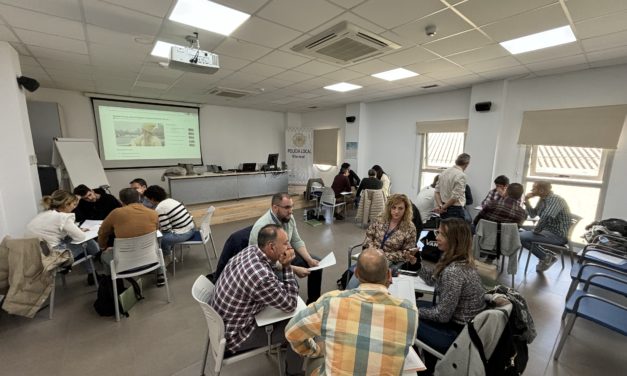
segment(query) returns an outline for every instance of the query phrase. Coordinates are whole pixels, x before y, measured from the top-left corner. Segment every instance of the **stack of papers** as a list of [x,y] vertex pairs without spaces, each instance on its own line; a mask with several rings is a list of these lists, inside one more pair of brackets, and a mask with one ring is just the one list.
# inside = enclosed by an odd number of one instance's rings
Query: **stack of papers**
[[329,267],[336,264],[336,260],[335,256],[333,252],[331,252],[321,260],[320,261],[318,266],[312,267],[307,270],[313,271]]

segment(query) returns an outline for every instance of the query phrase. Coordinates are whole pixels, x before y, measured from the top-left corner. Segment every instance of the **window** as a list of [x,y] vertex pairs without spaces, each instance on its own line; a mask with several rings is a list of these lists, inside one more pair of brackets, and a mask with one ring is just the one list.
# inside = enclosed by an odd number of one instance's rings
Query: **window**
[[585,231],[585,226],[601,216],[602,210],[602,203],[609,178],[608,162],[610,158],[610,152],[606,149],[581,147],[535,145],[530,147],[529,152],[528,165],[526,177],[525,192],[529,192],[534,182],[540,180],[551,181],[553,192],[567,200],[571,213],[584,217],[574,230],[571,240],[578,243],[582,243],[581,237]]
[[420,182],[418,190],[432,183],[433,179],[437,175],[443,170],[453,165],[457,156],[462,153],[464,149],[465,135],[463,132],[429,132],[424,134],[421,161],[421,167]]

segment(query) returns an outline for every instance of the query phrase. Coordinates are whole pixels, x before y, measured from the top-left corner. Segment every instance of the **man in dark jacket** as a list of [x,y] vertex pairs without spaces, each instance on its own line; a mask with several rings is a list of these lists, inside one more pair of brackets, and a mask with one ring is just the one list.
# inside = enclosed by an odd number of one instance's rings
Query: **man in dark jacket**
[[351,186],[358,187],[360,183],[361,180],[357,174],[351,169],[350,168],[350,164],[345,162],[341,165],[341,169],[347,169],[349,172],[348,178]]
[[359,185],[356,194],[355,202],[355,206],[357,206],[359,202],[362,190],[367,189],[381,189],[383,186],[383,182],[376,178],[376,171],[372,169],[368,169],[368,177],[363,179]]
[[109,214],[113,210],[122,206],[120,202],[113,196],[105,192],[103,188],[91,189],[85,185],[82,184],[74,188],[73,193],[81,198],[78,205],[74,210],[77,222],[82,222],[86,220],[104,220]]

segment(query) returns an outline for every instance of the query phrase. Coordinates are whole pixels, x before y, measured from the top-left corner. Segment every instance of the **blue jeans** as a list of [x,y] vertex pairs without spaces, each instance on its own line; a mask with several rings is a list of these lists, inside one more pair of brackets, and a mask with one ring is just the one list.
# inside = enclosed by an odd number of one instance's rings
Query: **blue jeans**
[[[97,254],[100,250],[98,245],[95,240],[91,239],[80,244],[72,244],[70,238],[65,238],[56,248],[63,249],[69,249],[73,256],[75,261],[84,258],[84,251],[86,250],[87,254],[93,256]],[[89,261],[84,263],[87,272],[91,273],[93,270]]]
[[451,206],[447,208],[447,210],[440,215],[441,219],[452,218],[458,218],[466,220],[465,219],[465,215],[464,208],[461,206]]
[[160,242],[161,246],[164,256],[166,256],[170,254],[176,244],[189,240],[194,234],[195,230],[193,229],[185,233],[179,234],[172,232],[163,232]]
[[547,257],[546,253],[538,247],[532,247],[532,242],[539,242],[558,245],[563,245],[567,243],[567,239],[560,236],[552,233],[547,230],[543,230],[539,233],[535,233],[532,231],[524,231],[520,233],[520,239],[523,247],[527,249],[533,253],[538,259],[543,260]]
[[[446,353],[464,327],[464,325],[457,324],[452,322],[446,323],[435,322],[435,321],[419,318],[419,324],[417,334],[417,339],[431,347],[442,354]],[[430,372],[434,370],[437,359],[429,353],[425,352],[425,364]],[[434,305],[430,302],[422,301],[417,302],[419,308],[428,308]]]

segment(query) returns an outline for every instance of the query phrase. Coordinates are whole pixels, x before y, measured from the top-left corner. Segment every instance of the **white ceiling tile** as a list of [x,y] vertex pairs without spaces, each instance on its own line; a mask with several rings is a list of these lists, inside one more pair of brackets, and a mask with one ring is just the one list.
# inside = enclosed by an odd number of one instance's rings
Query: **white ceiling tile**
[[585,54],[590,62],[594,62],[619,58],[627,56],[627,45],[622,47],[614,48],[603,50]]
[[563,66],[551,69],[541,70],[533,72],[537,76],[551,75],[560,74],[578,71],[586,69],[590,67],[587,63],[585,64],[573,65]]
[[371,60],[353,65],[348,67],[348,69],[363,73],[369,75],[397,68],[397,66],[377,59],[373,59],[375,60]]
[[219,55],[219,64],[221,69],[225,68],[232,71],[238,70],[250,64],[252,60],[241,59],[225,55]]
[[138,77],[138,80],[149,82],[171,85],[184,73],[177,70],[164,68],[160,68],[159,67],[160,71],[154,70],[148,70],[144,68]]
[[518,78],[528,76],[526,75],[531,75],[530,71],[524,66],[519,66],[515,67],[505,68],[494,70],[495,71],[483,72],[479,75],[485,79],[495,80],[500,79],[516,77]]
[[343,82],[347,82],[360,77],[364,76],[364,74],[352,70],[346,69],[342,69],[337,71],[336,71],[325,74],[324,77],[333,80],[335,80]]
[[139,69],[135,70],[120,69],[106,68],[102,68],[95,65],[93,72],[94,79],[98,82],[100,81],[104,82],[109,79],[119,80],[123,80],[129,83],[129,85],[132,85],[139,73]]
[[400,67],[407,65],[430,60],[437,58],[437,56],[430,52],[419,46],[415,46],[410,48],[405,49],[398,52],[390,53],[383,56],[379,57],[379,59],[385,62],[396,65]]
[[278,79],[283,80],[294,82],[298,82],[306,80],[314,77],[314,76],[304,73],[291,70],[289,70],[281,73],[273,77]]
[[307,73],[316,76],[321,75],[338,70],[340,67],[326,63],[321,62],[319,61],[313,60],[309,62],[292,69],[296,71]]
[[443,59],[436,59],[430,61],[413,64],[406,67],[408,69],[420,74],[424,74],[436,72],[440,72],[459,69],[458,66]]
[[493,43],[490,39],[486,37],[478,31],[472,30],[454,36],[428,43],[427,43],[422,46],[442,56],[445,56],[460,52],[471,50]]
[[42,68],[39,62],[33,58],[29,56],[19,56],[20,65],[21,67],[28,66],[33,66]]
[[478,82],[479,82],[483,79],[478,75],[472,74],[471,75],[467,75],[451,78],[445,79],[441,79],[444,83],[458,87],[466,87]]
[[267,0],[212,0],[215,2],[226,6],[243,12],[249,14],[253,14],[267,2]]
[[82,21],[82,15],[79,0],[2,0],[2,3],[10,5],[14,5],[23,8],[36,11],[42,13],[80,21]]
[[365,0],[328,0],[330,1],[337,5],[342,7],[348,9],[352,8],[359,4],[363,2]]
[[369,20],[387,29],[391,29],[410,21],[416,20],[446,7],[439,0],[424,0],[420,1],[410,0],[370,0],[351,10],[360,16]]
[[618,65],[622,65],[627,63],[627,56],[623,56],[623,57],[600,61],[596,61],[589,64],[593,68],[609,66]]
[[277,48],[301,35],[301,33],[297,31],[257,17],[252,17],[230,35],[237,38],[250,42],[273,48]]
[[250,73],[253,74],[265,77],[270,77],[285,71],[281,68],[277,67],[259,63],[255,62],[241,69],[240,72]]
[[35,58],[48,58],[53,60],[62,61],[66,61],[73,62],[81,64],[90,64],[89,56],[85,54],[79,54],[62,51],[43,47],[35,46],[27,46],[32,53]]
[[165,21],[157,37],[149,36],[144,36],[146,37],[171,43],[184,46],[188,46],[189,45],[185,38],[188,35],[193,35],[193,31],[198,33],[198,39],[202,50],[212,51],[228,37],[219,34],[200,29],[197,29],[190,26],[175,22]]
[[133,88],[147,88],[159,90],[168,90],[171,85],[166,83],[152,82],[153,81],[137,80],[134,85]]
[[530,70],[534,72],[565,67],[567,66],[585,64],[587,63],[585,56],[581,53],[580,55],[570,56],[539,62],[524,65]]
[[30,52],[24,44],[16,42],[13,42],[9,41],[9,44],[22,56],[30,56],[31,54]]
[[220,81],[220,86],[224,85],[224,86],[236,88],[242,88],[252,83],[260,82],[266,78],[262,76],[243,72],[239,71],[232,74],[228,76]]
[[154,35],[158,32],[163,20],[161,18],[144,14],[121,7],[94,0],[82,0],[84,7],[85,15],[87,23],[92,24],[107,29],[135,35]]
[[447,58],[453,61],[458,64],[462,65],[504,56],[508,56],[511,54],[506,50],[499,44],[493,44],[473,50],[452,55],[448,55]]
[[84,80],[65,78],[61,81],[53,79],[59,88],[68,90],[85,91],[94,91],[96,87],[94,81],[88,80]]
[[224,42],[217,47],[214,52],[217,52],[219,54],[223,54],[243,59],[251,60],[255,60],[266,54],[272,50],[269,48],[246,42],[237,40],[233,38],[227,38]]
[[57,81],[61,80],[70,79],[89,80],[89,81],[93,80],[93,76],[91,72],[81,72],[73,71],[66,69],[53,69],[46,66],[45,70],[53,80]]
[[288,69],[295,67],[309,61],[309,59],[302,56],[278,50],[276,50],[264,56],[258,60],[259,62],[271,65]]
[[304,92],[306,93],[301,93],[293,95],[298,98],[307,99],[315,98],[321,96],[320,94],[314,93]]
[[284,25],[291,28],[303,31],[307,31],[318,26],[331,18],[336,16],[343,12],[343,9],[329,3],[321,1],[299,0],[274,0],[257,13],[258,16]]
[[483,61],[464,65],[468,70],[479,73],[504,68],[514,67],[520,65],[520,64],[517,60],[510,56],[505,56]]
[[[451,10],[446,9],[428,17],[405,24],[392,30],[392,31],[400,36],[417,44],[422,44],[431,41],[436,40],[468,30],[473,27]],[[432,25],[437,27],[437,31],[435,35],[431,37],[426,34],[425,28]]]
[[577,38],[583,39],[616,32],[627,30],[627,11],[619,12],[609,15],[582,21],[575,24]]
[[615,33],[602,36],[585,39],[584,38],[581,42],[585,51],[588,52],[602,50],[627,45],[627,31],[623,31]]
[[82,23],[62,18],[13,7],[0,4],[0,13],[12,27],[37,31],[43,33],[84,40],[85,38]]
[[293,82],[291,81],[282,80],[275,77],[272,77],[265,80],[256,83],[256,87],[257,86],[269,89],[268,90],[268,91],[273,90],[280,88],[282,88],[293,84]]
[[[463,76],[466,76],[472,73],[474,70],[469,67],[463,68],[459,67],[447,70],[438,72],[432,72],[425,75],[430,78],[438,80],[450,79]],[[423,82],[425,79],[423,77]]]
[[83,54],[87,54],[87,46],[85,42],[81,40],[71,39],[28,30],[15,28],[14,30],[22,42],[30,46],[44,47],[63,51]]
[[177,1],[170,0],[135,0],[131,1],[125,0],[105,0],[109,3],[114,4],[143,13],[162,18],[166,16],[169,10],[171,5]]
[[18,42],[17,38],[9,28],[3,25],[0,25],[0,39],[1,41],[12,42]]
[[373,77],[369,75],[367,75],[351,80],[351,83],[362,86],[366,87],[368,86],[377,84],[381,82],[380,79]]
[[25,67],[21,67],[21,71],[22,75],[25,75],[34,78],[38,80],[51,80],[49,76],[43,68],[36,66],[23,66]]
[[547,5],[556,3],[558,0],[525,0],[521,1],[517,0],[471,0],[454,6],[459,11],[476,25],[481,26],[508,17]]
[[515,55],[515,58],[524,64],[539,62],[544,60],[548,60],[563,57],[577,55],[583,53],[578,43],[573,42],[568,44],[557,46]]
[[579,21],[588,18],[609,14],[627,9],[627,2],[623,0],[567,0],[566,5],[574,21]]
[[532,34],[545,31],[570,24],[559,3],[518,15],[481,27],[482,30],[494,40],[500,42],[529,35]]
[[312,30],[308,32],[308,34],[314,35],[324,31],[334,26],[343,21],[347,21],[352,24],[366,31],[379,35],[385,31],[385,29],[356,15],[352,13],[343,13],[338,16],[326,22]]
[[61,61],[45,58],[38,58],[39,62],[48,69],[55,69],[68,71],[80,73],[85,74],[93,74],[94,70],[93,66],[85,64],[76,63],[67,61]]
[[112,46],[118,49],[131,50],[138,49],[145,52],[146,50],[151,51],[153,46],[145,44],[137,43],[134,35],[122,33],[91,25],[86,26],[88,42],[97,43],[101,45]]

